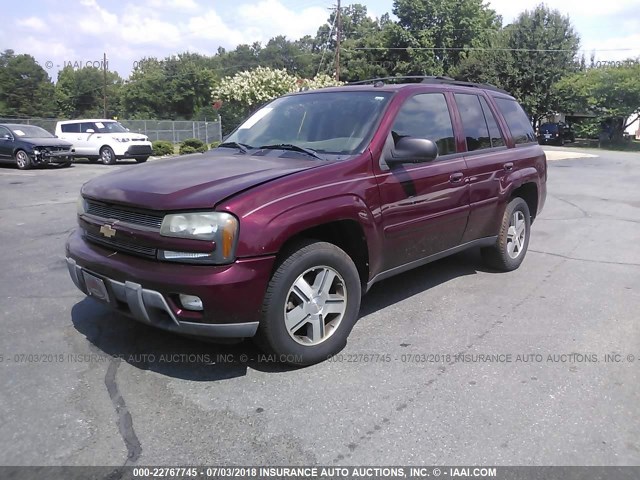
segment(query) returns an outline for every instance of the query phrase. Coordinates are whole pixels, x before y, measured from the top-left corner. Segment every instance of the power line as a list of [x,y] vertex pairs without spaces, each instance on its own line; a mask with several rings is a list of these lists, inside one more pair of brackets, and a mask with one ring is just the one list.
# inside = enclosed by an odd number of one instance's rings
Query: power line
[[[426,50],[433,51],[437,50],[448,51],[507,51],[530,52],[574,52],[573,49],[537,49],[515,48],[500,48],[478,47],[352,47],[344,49],[349,51],[366,50]],[[618,48],[614,49],[580,49],[574,51],[580,52],[609,52],[632,51],[640,51],[640,48]]]

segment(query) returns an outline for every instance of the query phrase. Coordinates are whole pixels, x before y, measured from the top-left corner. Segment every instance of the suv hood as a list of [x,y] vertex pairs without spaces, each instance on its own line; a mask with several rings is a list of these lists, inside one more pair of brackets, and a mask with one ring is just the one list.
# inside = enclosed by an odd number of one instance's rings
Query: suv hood
[[89,198],[147,209],[165,211],[212,208],[225,198],[262,183],[294,173],[326,164],[326,162],[309,159],[286,158],[273,156],[229,155],[218,155],[211,153],[206,153],[155,161],[141,165],[126,167],[116,172],[98,177],[86,183],[82,188],[82,195]]

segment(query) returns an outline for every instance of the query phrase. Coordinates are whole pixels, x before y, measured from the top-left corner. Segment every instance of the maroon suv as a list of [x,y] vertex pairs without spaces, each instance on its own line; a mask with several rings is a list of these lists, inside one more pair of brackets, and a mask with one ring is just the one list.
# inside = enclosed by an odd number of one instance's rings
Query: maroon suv
[[210,337],[256,337],[263,348],[295,364],[312,364],[341,350],[358,316],[361,296],[377,281],[471,247],[480,247],[489,266],[502,271],[517,269],[526,255],[532,219],[542,210],[546,194],[547,161],[524,111],[512,96],[494,87],[426,76],[420,83],[389,84],[382,81],[296,93],[276,99],[253,114],[217,148],[206,153],[159,161],[99,177],[83,185],[78,205],[78,226],[65,245],[71,278],[83,292],[144,323],[182,334]]

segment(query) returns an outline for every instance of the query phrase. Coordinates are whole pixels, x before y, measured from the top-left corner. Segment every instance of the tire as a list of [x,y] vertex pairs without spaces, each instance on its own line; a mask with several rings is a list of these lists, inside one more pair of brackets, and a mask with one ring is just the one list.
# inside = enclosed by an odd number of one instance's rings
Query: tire
[[89,162],[90,163],[94,163],[98,162],[99,159],[100,161],[100,157],[87,157],[87,158]]
[[[277,267],[269,283],[263,304],[262,315],[256,341],[262,349],[275,356],[278,361],[292,365],[309,365],[323,361],[344,348],[347,338],[357,319],[361,300],[361,286],[359,274],[353,261],[345,252],[333,244],[319,241],[306,241],[289,250]],[[327,313],[328,305],[333,305]]]
[[57,165],[58,168],[66,168],[70,167],[72,163],[71,161],[66,161],[68,162],[65,162],[58,164]]
[[24,150],[17,150],[14,156],[18,169],[23,170],[27,170],[33,167],[31,160],[28,155]]
[[[501,224],[499,234],[497,239],[495,245],[485,248],[481,250],[484,261],[489,266],[500,271],[511,271],[517,269],[523,261],[527,252],[530,235],[531,223],[530,212],[527,204],[521,197],[516,197],[510,201],[505,210]],[[523,230],[519,230],[522,226]]]
[[136,162],[139,163],[145,163],[148,159],[150,157],[143,157],[141,158],[136,158]]
[[114,165],[116,162],[116,157],[114,152],[111,147],[107,146],[105,146],[100,149],[100,158],[105,165]]

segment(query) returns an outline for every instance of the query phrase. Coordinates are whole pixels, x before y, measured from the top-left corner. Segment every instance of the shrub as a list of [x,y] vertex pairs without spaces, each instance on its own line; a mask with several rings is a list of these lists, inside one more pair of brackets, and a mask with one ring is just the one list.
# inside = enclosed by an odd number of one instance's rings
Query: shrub
[[211,143],[210,146],[211,149],[217,148],[220,144],[222,142],[218,141],[215,141]]
[[182,142],[180,146],[179,152],[181,155],[199,152],[205,152],[207,149],[207,145],[200,140],[195,138],[190,138],[192,139],[187,139]]
[[155,156],[160,156],[169,155],[174,153],[174,146],[171,142],[167,141],[156,141],[152,143],[152,154]]

